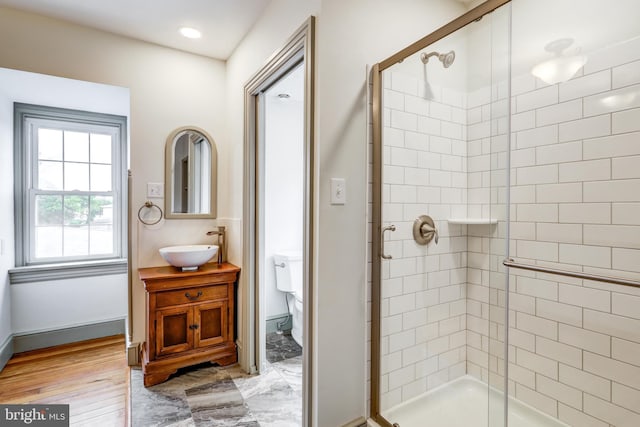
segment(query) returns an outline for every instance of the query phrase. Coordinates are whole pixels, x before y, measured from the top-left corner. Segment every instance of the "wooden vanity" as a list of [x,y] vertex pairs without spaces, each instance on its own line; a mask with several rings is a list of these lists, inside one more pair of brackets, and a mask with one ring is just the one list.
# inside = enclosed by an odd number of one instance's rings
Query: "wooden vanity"
[[235,285],[241,268],[228,263],[208,263],[193,271],[183,272],[178,268],[170,266],[143,268],[139,269],[139,276],[144,285],[146,293],[146,341],[142,347],[142,366],[145,387],[163,382],[180,368],[209,361],[218,363],[223,366],[235,363],[237,359],[234,324],[235,319],[234,308]]

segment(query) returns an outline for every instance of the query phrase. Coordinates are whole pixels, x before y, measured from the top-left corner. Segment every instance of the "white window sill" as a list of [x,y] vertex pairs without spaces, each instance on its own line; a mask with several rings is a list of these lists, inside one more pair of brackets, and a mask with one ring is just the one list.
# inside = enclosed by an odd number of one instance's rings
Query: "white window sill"
[[97,276],[124,274],[128,272],[127,259],[113,259],[107,260],[80,262],[51,264],[17,267],[9,270],[10,281],[11,285],[16,284],[38,282]]

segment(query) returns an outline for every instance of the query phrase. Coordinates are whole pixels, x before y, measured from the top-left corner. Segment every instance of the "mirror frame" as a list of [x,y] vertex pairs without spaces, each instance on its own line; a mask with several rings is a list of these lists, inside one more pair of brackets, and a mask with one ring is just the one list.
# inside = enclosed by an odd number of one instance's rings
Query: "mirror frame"
[[[184,126],[176,129],[170,133],[166,141],[165,148],[165,198],[164,200],[165,210],[164,214],[166,219],[215,219],[217,216],[217,150],[215,142],[211,136],[204,130],[196,126]],[[211,181],[210,186],[211,190],[210,199],[210,213],[205,214],[197,213],[177,213],[172,211],[173,199],[173,162],[175,142],[177,136],[186,131],[192,131],[200,133],[207,139],[210,144],[211,152]]]

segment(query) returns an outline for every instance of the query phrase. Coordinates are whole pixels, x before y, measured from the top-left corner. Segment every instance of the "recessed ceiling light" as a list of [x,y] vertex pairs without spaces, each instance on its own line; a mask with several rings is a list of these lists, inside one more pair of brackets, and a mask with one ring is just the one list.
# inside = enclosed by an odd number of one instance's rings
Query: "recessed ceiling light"
[[201,37],[201,33],[199,30],[189,27],[181,27],[179,31],[183,36],[189,38],[193,39],[197,39]]

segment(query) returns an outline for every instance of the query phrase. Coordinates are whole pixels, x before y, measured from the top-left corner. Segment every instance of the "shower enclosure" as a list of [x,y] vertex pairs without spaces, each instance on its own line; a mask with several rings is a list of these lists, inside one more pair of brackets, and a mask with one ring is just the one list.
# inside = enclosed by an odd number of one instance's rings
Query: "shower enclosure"
[[490,0],[373,67],[372,74],[373,156],[371,378],[371,417],[383,426],[635,426],[640,425],[640,25],[640,3],[630,0],[608,2],[571,0]]

